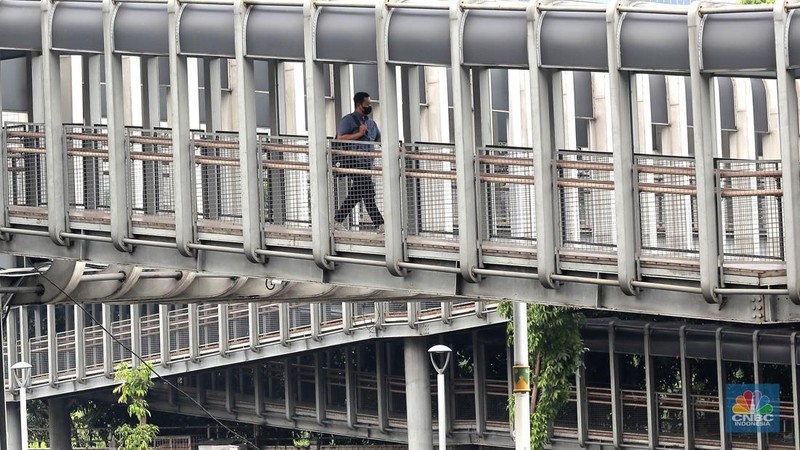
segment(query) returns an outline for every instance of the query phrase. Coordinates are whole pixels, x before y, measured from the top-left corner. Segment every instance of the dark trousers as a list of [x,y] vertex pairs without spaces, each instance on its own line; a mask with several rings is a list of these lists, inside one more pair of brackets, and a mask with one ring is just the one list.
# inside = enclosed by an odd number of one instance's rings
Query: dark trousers
[[375,187],[371,176],[365,175],[347,175],[348,184],[347,195],[342,204],[335,213],[335,221],[341,223],[348,217],[355,206],[362,200],[373,224],[376,226],[382,225],[384,220],[375,201]]

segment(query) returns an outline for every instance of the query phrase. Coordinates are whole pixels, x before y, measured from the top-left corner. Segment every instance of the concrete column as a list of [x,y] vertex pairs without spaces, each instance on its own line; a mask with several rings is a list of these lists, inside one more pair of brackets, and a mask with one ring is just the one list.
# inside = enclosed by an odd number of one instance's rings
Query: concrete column
[[48,399],[49,431],[50,449],[68,450],[72,450],[71,441],[71,419],[69,413],[69,402],[67,398],[59,397]]
[[426,450],[433,449],[433,439],[430,376],[430,363],[425,338],[405,338],[404,343],[404,352],[406,387],[406,403],[409,450]]
[[6,432],[8,449],[21,449],[22,447],[20,442],[21,434],[20,411],[20,406],[19,402],[8,402],[6,405]]

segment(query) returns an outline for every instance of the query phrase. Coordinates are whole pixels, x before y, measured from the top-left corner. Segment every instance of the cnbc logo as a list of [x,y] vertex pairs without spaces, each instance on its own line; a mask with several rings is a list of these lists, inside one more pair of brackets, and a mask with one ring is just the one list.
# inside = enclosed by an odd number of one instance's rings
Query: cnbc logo
[[779,416],[779,384],[731,384],[726,386],[726,399],[727,431],[733,433],[767,433],[780,431]]

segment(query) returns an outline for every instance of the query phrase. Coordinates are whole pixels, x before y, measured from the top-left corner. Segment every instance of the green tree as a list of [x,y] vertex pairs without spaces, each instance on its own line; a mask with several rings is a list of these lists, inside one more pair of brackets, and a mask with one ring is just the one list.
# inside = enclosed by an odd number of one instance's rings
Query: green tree
[[[528,308],[528,342],[530,358],[534,363],[531,384],[531,449],[542,450],[548,442],[550,430],[559,411],[568,401],[571,388],[571,382],[576,371],[582,363],[584,348],[580,331],[584,320],[583,313],[572,308],[530,304]],[[502,302],[498,310],[503,317],[511,319],[513,314],[512,302]],[[509,346],[513,345],[513,322],[509,321],[507,328]],[[513,395],[509,402],[510,413],[513,410]]]
[[155,425],[147,423],[147,418],[151,415],[146,397],[149,390],[154,384],[151,378],[153,370],[151,365],[144,363],[134,368],[127,362],[117,366],[114,380],[123,382],[112,391],[119,396],[118,402],[128,405],[127,410],[130,417],[135,417],[138,422],[134,427],[129,424],[124,424],[116,428],[115,433],[121,443],[121,448],[125,450],[149,450],[160,429]]
[[775,0],[740,0],[741,5],[742,4],[774,4]]

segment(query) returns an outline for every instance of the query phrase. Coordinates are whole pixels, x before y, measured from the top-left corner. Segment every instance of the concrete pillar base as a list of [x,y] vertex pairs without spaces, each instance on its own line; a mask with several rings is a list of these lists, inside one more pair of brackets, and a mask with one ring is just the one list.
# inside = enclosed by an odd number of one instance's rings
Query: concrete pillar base
[[48,399],[49,430],[50,448],[55,449],[72,450],[71,433],[71,423],[69,403],[67,398],[57,398]]

